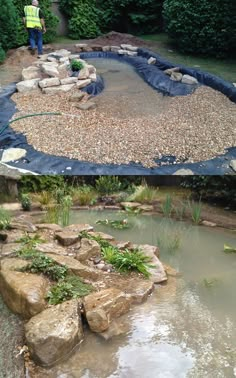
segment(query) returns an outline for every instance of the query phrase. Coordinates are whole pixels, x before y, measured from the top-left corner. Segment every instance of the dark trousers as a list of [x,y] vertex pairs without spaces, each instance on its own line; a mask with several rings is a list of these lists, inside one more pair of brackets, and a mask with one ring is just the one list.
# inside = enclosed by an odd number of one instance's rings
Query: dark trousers
[[43,52],[43,35],[42,30],[37,29],[33,28],[28,28],[29,40],[30,45],[31,49],[35,49],[37,44],[38,54],[42,54]]

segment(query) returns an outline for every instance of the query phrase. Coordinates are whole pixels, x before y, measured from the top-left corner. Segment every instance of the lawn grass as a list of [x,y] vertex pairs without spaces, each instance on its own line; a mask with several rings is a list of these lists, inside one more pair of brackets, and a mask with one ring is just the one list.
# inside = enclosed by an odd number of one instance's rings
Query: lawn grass
[[178,52],[171,41],[165,33],[158,33],[160,34],[146,35],[138,36],[144,40],[153,42],[153,51],[158,53],[171,62],[178,64],[182,64],[191,67],[198,68],[216,75],[228,81],[236,82],[236,58],[220,59],[206,57],[202,57],[185,54]]

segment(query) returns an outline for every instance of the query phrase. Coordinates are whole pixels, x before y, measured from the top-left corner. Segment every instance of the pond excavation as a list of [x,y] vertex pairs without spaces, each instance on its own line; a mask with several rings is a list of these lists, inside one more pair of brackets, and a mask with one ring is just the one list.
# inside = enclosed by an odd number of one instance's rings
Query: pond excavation
[[[47,155],[49,161],[52,156],[52,167],[48,166],[48,172],[64,173],[54,157],[70,159],[74,167],[69,169],[73,173],[75,162],[96,165],[96,170],[120,166],[124,169],[135,164],[144,169],[161,169],[163,165],[175,165],[174,170],[178,171],[178,166],[191,168],[191,164],[198,163],[197,167],[204,167],[206,161],[223,156],[228,148],[232,148],[236,145],[236,120],[235,91],[234,86],[210,74],[195,72],[197,78],[187,75],[196,71],[180,67],[172,67],[163,60],[151,63],[150,53],[143,49],[131,53],[137,55],[121,57],[119,52],[104,52],[82,53],[72,54],[67,50],[58,50],[45,55],[21,72],[25,80],[17,84],[18,92],[12,96],[18,111],[14,118],[41,113],[37,118],[22,118],[11,124],[19,143],[13,140],[12,147],[26,148],[25,142],[29,144],[28,152],[36,151]],[[83,69],[78,75],[79,81],[69,73],[66,61],[78,60],[88,68],[88,76],[84,75],[87,70]],[[234,148],[227,166],[223,161],[213,163],[212,174],[221,164],[224,170],[229,169],[231,159],[234,160]],[[45,173],[45,165],[33,168],[29,166],[33,158],[29,153],[25,160],[29,168],[41,173]],[[41,77],[29,80],[28,74]],[[186,75],[192,84],[182,81]],[[34,81],[30,90],[24,87]],[[65,160],[65,165],[68,165],[69,160]],[[45,74],[51,76],[45,79]],[[42,113],[57,113],[44,115]],[[59,77],[63,74],[63,80]]]
[[[13,276],[25,275],[24,286],[34,279],[34,288],[28,287],[27,293],[36,293],[44,276],[40,274],[13,270],[13,266],[24,267],[30,262],[29,253],[27,260],[22,260],[23,255],[16,257],[16,249],[21,250],[23,242],[25,247],[37,242],[37,249],[55,261],[63,268],[62,262],[68,261],[68,266],[77,275],[80,269],[81,277],[87,285],[92,283],[94,290],[80,299],[67,300],[59,305],[52,304],[45,309],[45,303],[38,297],[38,301],[21,302],[21,311],[28,310],[22,314],[25,318],[26,345],[30,352],[30,359],[26,347],[26,373],[28,377],[37,378],[66,377],[70,378],[91,377],[97,378],[118,377],[171,377],[235,377],[235,347],[236,325],[234,293],[235,283],[235,254],[224,253],[224,244],[234,247],[236,241],[234,233],[220,229],[193,225],[168,219],[155,215],[129,215],[123,212],[109,211],[82,211],[71,211],[70,220],[71,225],[62,229],[59,225],[39,224],[34,225],[20,217],[12,222],[13,230],[2,232],[8,236],[1,249],[1,292],[6,303],[16,310],[19,302],[10,300],[14,291],[6,291],[6,283],[13,285]],[[96,243],[89,238],[99,236],[105,241],[118,246],[121,254],[128,248],[138,245],[150,255],[159,249],[160,259],[168,276],[159,277],[160,283],[152,287],[150,277],[145,279],[136,273],[118,273],[100,259]],[[126,221],[128,227],[123,229],[114,229],[96,222],[106,219],[116,221]],[[82,327],[76,328],[75,300],[79,303],[84,321]],[[81,239],[78,243],[78,233],[85,229]],[[95,296],[100,296],[100,306],[96,301]],[[41,290],[47,291],[50,287],[41,286]],[[109,314],[107,326],[105,313]],[[79,339],[73,337],[79,331]],[[37,314],[28,314],[29,309]],[[132,304],[126,302],[132,297]],[[20,237],[22,242],[15,243]],[[59,332],[62,338],[56,338]],[[105,309],[104,317],[100,316]],[[40,238],[46,240],[43,244]]]

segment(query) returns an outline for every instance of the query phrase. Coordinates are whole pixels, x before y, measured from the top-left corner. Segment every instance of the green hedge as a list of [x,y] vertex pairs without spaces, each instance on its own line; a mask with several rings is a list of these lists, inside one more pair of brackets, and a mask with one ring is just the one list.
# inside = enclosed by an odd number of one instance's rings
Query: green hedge
[[0,45],[1,43],[0,57],[4,57],[4,52],[1,52],[1,50],[7,51],[9,49],[13,47],[15,43],[15,39],[17,32],[17,16],[15,8],[13,4],[12,0],[0,0],[0,23],[1,27],[0,34]]
[[98,12],[96,6],[96,0],[60,0],[60,8],[65,15],[67,15],[69,21],[68,24],[69,35],[72,39],[89,38],[93,38],[100,34],[100,30],[98,26]]
[[3,49],[1,43],[0,45],[0,63],[2,63],[5,59],[5,55],[6,57],[5,52]]
[[198,53],[206,55],[219,56],[224,56],[232,52],[236,45],[236,4],[235,0],[179,0],[165,0],[163,7],[163,15],[165,22],[165,28],[167,32],[174,40],[181,51],[191,53]]

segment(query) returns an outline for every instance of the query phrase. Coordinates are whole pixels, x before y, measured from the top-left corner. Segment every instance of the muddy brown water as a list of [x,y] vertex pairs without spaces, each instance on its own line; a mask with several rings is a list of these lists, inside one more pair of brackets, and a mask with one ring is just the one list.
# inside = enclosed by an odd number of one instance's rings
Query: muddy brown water
[[[184,223],[164,219],[158,216],[137,215],[128,217],[131,228],[127,230],[116,230],[103,226],[96,225],[96,229],[113,235],[119,240],[128,240],[138,243],[159,244],[161,252],[161,260],[171,265],[183,275],[178,279],[170,278],[167,285],[158,285],[153,293],[146,303],[133,307],[129,314],[122,317],[121,325],[127,332],[105,342],[101,337],[86,330],[85,340],[70,358],[50,370],[40,369],[33,376],[40,378],[103,378],[107,377],[112,378],[202,378],[230,378],[236,376],[236,302],[235,298],[236,276],[236,254],[224,254],[223,249],[224,242],[236,247],[236,238],[234,232],[228,232],[218,229],[188,225]],[[77,211],[71,213],[70,223],[89,223],[95,226],[97,219],[123,219],[128,216],[123,213],[111,211]]]

